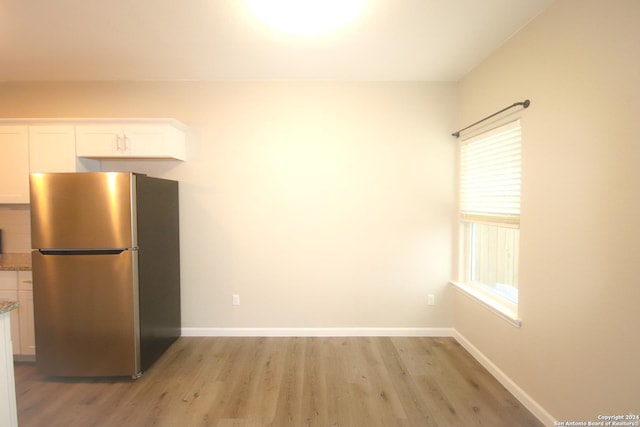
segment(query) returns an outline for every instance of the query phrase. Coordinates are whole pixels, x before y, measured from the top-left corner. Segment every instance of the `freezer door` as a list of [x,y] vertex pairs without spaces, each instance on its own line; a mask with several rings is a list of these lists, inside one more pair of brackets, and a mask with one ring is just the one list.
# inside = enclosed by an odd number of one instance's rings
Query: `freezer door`
[[60,376],[135,376],[140,373],[139,360],[138,292],[136,267],[137,251],[125,250],[115,254],[47,255],[34,251],[32,256],[37,368],[43,375]]
[[32,174],[30,180],[32,247],[36,249],[45,248],[70,249],[120,248],[136,247],[135,212],[133,182],[135,175],[128,173],[106,173],[66,173]]

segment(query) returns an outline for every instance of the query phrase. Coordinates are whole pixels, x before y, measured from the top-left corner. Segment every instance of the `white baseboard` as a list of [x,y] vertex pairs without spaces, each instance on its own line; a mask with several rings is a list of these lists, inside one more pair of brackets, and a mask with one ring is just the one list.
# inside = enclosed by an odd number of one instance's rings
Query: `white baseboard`
[[357,328],[352,328],[182,328],[182,336],[189,337],[335,337],[358,336],[362,337],[369,336],[405,336],[428,337],[452,337],[454,332],[453,328]]
[[553,426],[557,420],[501,370],[487,357],[461,334],[455,329],[453,337],[486,369],[534,415],[542,423],[546,426]]

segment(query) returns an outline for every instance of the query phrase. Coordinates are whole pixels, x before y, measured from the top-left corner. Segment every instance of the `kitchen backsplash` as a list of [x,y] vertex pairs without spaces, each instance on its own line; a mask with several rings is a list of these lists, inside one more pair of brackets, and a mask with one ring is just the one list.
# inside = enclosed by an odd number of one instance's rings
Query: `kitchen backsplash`
[[31,248],[30,235],[30,212],[29,205],[0,205],[0,229],[2,229],[2,253],[11,253],[30,252]]

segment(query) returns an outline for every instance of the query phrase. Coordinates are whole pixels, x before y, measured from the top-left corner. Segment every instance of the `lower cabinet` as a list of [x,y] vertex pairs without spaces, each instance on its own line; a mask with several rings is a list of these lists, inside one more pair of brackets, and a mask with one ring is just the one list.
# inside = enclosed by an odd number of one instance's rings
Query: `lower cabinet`
[[10,312],[11,322],[11,338],[13,345],[13,352],[18,358],[31,359],[35,356],[35,336],[33,302],[32,271],[0,271],[0,300],[9,301],[19,301],[19,308]]

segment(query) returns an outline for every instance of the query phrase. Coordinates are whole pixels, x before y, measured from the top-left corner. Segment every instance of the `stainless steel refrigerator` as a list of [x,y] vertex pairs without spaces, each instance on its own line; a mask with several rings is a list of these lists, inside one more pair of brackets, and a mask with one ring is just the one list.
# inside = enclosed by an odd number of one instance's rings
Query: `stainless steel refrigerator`
[[54,376],[130,376],[137,379],[179,336],[181,328],[180,295],[178,182],[132,173],[93,172],[89,173],[66,173],[32,174],[30,178],[32,252],[37,371],[45,375]]

